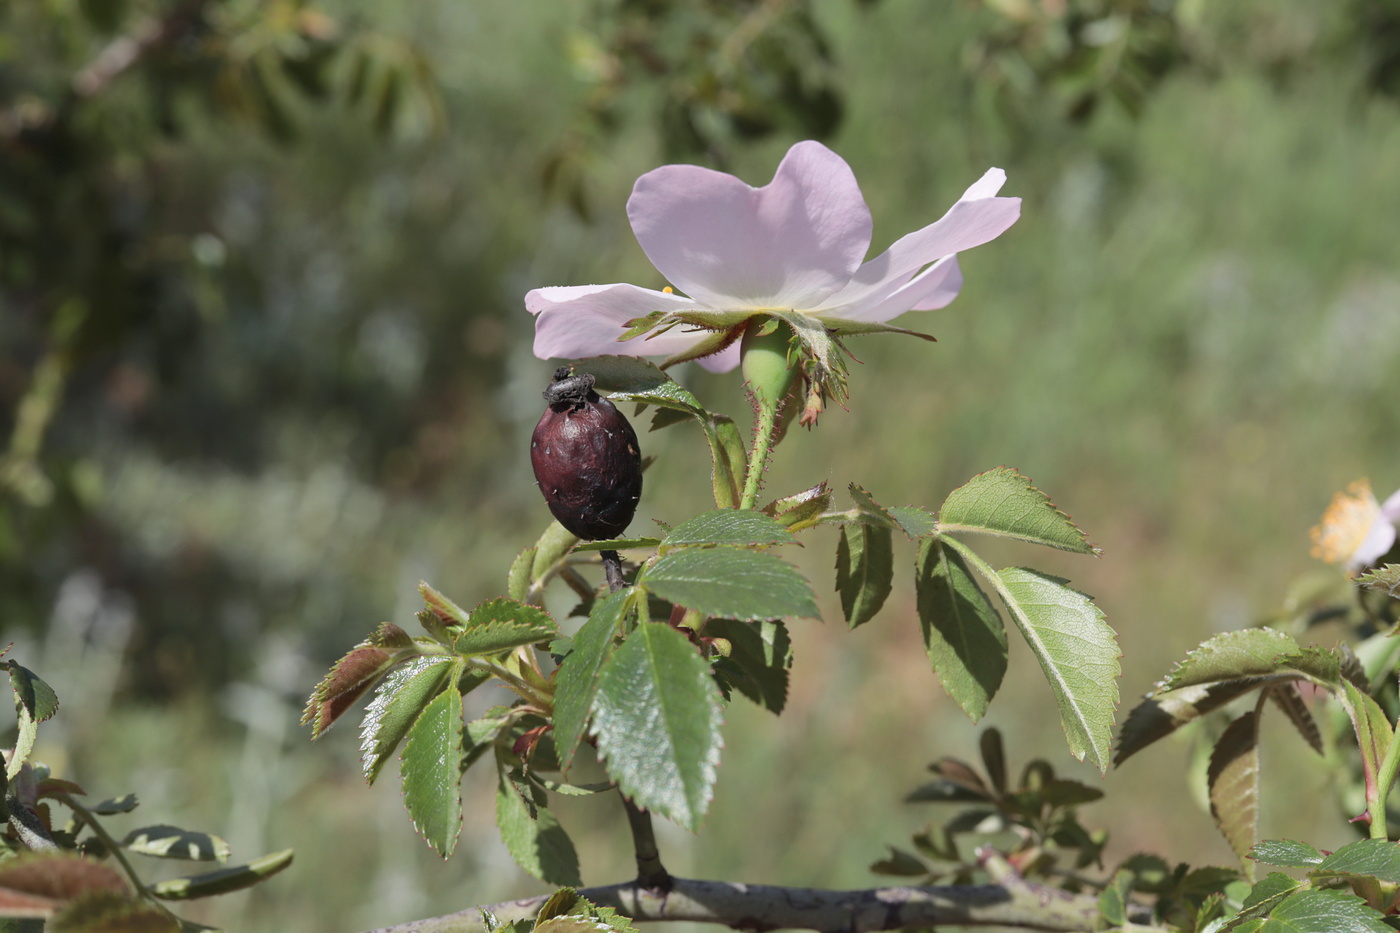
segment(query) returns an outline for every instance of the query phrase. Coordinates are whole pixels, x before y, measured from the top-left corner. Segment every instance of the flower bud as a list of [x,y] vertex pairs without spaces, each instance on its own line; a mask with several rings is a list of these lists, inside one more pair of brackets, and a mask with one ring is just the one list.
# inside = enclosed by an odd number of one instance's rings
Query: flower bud
[[567,530],[583,539],[598,540],[620,537],[633,518],[642,487],[641,458],[636,434],[624,415],[616,407],[593,390],[595,379],[591,374],[571,375],[567,367],[560,367],[543,395],[548,405],[532,433],[531,461],[536,480],[553,515]]

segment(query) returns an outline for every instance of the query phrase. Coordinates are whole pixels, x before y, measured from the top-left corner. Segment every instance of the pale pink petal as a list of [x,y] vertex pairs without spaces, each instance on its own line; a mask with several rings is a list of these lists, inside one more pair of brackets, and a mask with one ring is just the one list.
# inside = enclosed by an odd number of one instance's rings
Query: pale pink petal
[[1392,523],[1400,522],[1400,489],[1393,493],[1381,504],[1380,509],[1385,518]]
[[570,359],[609,354],[631,356],[669,356],[687,349],[709,333],[680,326],[652,339],[641,337],[619,343],[627,321],[655,311],[676,311],[696,308],[696,302],[684,296],[646,289],[628,284],[536,288],[525,295],[526,309],[536,316],[535,355],[541,359],[560,358]]
[[1371,526],[1366,537],[1353,554],[1349,562],[1352,569],[1372,564],[1389,551],[1395,542],[1397,535],[1395,526],[1383,518],[1378,518]]
[[910,310],[935,310],[946,306],[956,298],[962,286],[963,278],[955,255],[940,260],[916,276],[897,278],[887,284],[884,293],[877,292],[866,295],[862,303],[828,308],[812,314],[816,317],[830,317],[845,320],[884,323]]
[[804,141],[791,147],[768,186],[756,189],[730,175],[691,165],[666,165],[639,177],[628,203],[628,214],[637,239],[651,261],[670,283],[711,309],[812,307],[845,285],[869,250],[872,222],[855,177],[844,160],[818,142]]
[[720,352],[695,360],[699,365],[709,371],[718,373],[730,371],[739,365],[741,345],[739,341],[736,341]]
[[[930,225],[903,237],[882,254],[862,265],[848,285],[813,309],[852,319],[850,309],[863,309],[885,301],[892,292],[902,286],[913,272],[944,257],[988,242],[1010,227],[1019,218],[1021,199],[992,197],[1005,181],[1005,172],[994,168],[985,173],[942,218]],[[847,311],[837,314],[836,307],[845,307]]]

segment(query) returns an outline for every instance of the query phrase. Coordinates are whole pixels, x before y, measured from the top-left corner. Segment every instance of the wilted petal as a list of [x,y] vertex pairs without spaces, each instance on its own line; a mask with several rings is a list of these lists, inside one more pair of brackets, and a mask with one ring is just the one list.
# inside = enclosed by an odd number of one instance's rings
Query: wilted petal
[[696,166],[667,165],[639,177],[628,203],[628,214],[637,239],[651,261],[669,282],[707,307],[722,311],[743,307],[812,308],[847,283],[870,247],[871,216],[854,176],[846,162],[822,144],[807,140],[791,147],[769,185],[756,189],[732,176]]
[[628,321],[656,311],[676,311],[696,308],[696,302],[684,296],[642,288],[628,284],[599,285],[539,288],[526,293],[526,309],[537,316],[534,352],[538,358],[578,358],[601,355],[655,356],[679,353],[704,337],[706,333],[678,327],[651,339],[640,337],[624,342],[619,341]]

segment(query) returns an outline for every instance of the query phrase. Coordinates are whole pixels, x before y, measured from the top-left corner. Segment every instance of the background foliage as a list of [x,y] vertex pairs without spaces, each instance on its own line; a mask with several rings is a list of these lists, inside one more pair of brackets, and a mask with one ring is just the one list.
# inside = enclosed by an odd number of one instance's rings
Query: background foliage
[[[550,366],[530,356],[526,288],[585,281],[653,281],[620,210],[633,177],[664,160],[700,161],[761,181],[793,139],[819,135],[851,162],[875,213],[877,245],[923,222],[992,163],[1006,169],[1025,215],[994,249],[964,257],[968,286],[959,302],[918,322],[941,342],[857,341],[851,413],[830,412],[816,438],[794,433],[768,488],[860,478],[883,503],[922,502],[977,471],[1013,462],[1088,529],[1106,556],[1071,571],[1121,633],[1125,697],[1139,693],[1205,635],[1270,614],[1308,558],[1305,532],[1335,488],[1369,473],[1382,496],[1400,482],[1396,375],[1400,354],[1400,248],[1394,239],[1400,15],[1389,2],[1066,0],[1062,2],[590,2],[543,4],[325,2],[94,3],[18,0],[0,12],[0,633],[84,717],[49,722],[37,754],[99,797],[139,790],[152,817],[221,831],[240,857],[295,846],[298,862],[270,886],[212,905],[210,919],[242,930],[358,928],[531,890],[496,837],[490,781],[477,788],[456,857],[440,864],[412,833],[391,790],[362,788],[351,731],[308,748],[292,724],[317,673],[379,619],[406,619],[427,576],[468,605],[500,594],[509,560],[545,523],[524,455]],[[735,706],[717,796],[700,835],[664,840],[673,872],[817,885],[865,885],[880,850],[845,838],[901,839],[927,817],[898,803],[931,759],[976,749],[973,730],[929,675],[911,627],[793,628],[798,664],[784,721]],[[1122,854],[1147,845],[1197,863],[1231,857],[1165,760],[1190,761],[1187,741],[1109,774],[1099,816]],[[683,428],[644,437],[650,489],[696,489],[696,500],[644,501],[636,530],[703,510],[704,440]],[[990,716],[1013,747],[1073,771],[1038,691],[1007,695]],[[583,800],[562,811],[597,882],[622,874],[628,846],[611,808]],[[1322,839],[1303,811],[1264,813],[1266,835]],[[679,378],[719,408],[740,409],[721,384],[695,369]],[[103,81],[114,44],[146,36],[151,49]],[[912,594],[895,595],[882,612],[913,615]],[[1327,792],[1301,773],[1290,788]]]

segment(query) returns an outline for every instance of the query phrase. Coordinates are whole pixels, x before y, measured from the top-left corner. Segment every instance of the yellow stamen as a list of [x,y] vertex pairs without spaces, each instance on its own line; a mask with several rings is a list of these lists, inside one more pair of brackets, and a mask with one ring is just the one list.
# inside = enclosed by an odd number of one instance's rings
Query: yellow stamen
[[1318,525],[1309,531],[1313,544],[1311,555],[1331,563],[1347,564],[1366,538],[1373,525],[1380,517],[1380,506],[1367,479],[1361,479],[1350,484],[1346,491],[1336,493]]
[[674,289],[670,286],[665,286],[662,291],[667,294],[674,294]]

